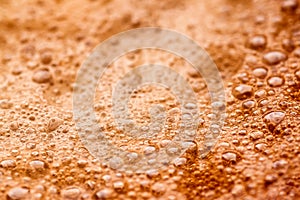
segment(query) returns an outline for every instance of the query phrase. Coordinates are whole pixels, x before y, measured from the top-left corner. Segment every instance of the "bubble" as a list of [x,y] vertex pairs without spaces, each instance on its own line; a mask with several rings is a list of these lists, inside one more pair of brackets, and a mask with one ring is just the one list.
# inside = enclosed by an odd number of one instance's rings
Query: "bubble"
[[268,127],[272,132],[276,126],[284,119],[285,115],[286,114],[282,111],[275,111],[271,112],[265,115],[263,118]]
[[63,120],[57,117],[54,117],[50,119],[48,123],[48,131],[51,131],[49,132],[56,130],[62,123],[63,125]]
[[34,149],[36,147],[36,143],[32,142],[30,142],[26,144],[26,148],[29,149]]
[[111,176],[109,175],[105,175],[101,178],[106,182],[109,182],[111,180]]
[[260,151],[264,151],[267,147],[267,144],[263,143],[257,143],[255,146],[256,149]]
[[149,189],[150,185],[150,181],[148,180],[142,180],[139,182],[139,186],[140,185],[142,189]]
[[147,155],[153,154],[156,150],[156,148],[152,146],[147,146],[144,150],[144,154]]
[[117,156],[113,157],[109,160],[109,166],[113,169],[120,169],[123,165],[124,164],[123,160],[119,157],[115,157]]
[[277,175],[273,174],[269,174],[265,176],[265,183],[268,184],[275,183],[273,182],[277,181],[278,178]]
[[237,154],[233,152],[227,152],[222,154],[222,158],[227,161],[234,162],[238,161],[237,160]]
[[286,60],[287,59],[287,55],[280,51],[273,51],[269,52],[265,54],[264,54],[263,58],[263,62],[269,65],[275,65],[280,63],[281,62]]
[[292,39],[285,39],[282,41],[282,45],[283,49],[284,49],[289,52],[291,52],[295,49],[295,45]]
[[62,197],[65,197],[63,198],[71,200],[75,200],[79,199],[81,192],[81,190],[79,188],[75,187],[69,187],[71,188],[67,188],[63,190],[62,191]]
[[88,164],[88,161],[86,160],[78,160],[77,163],[78,167],[83,168]]
[[150,169],[146,171],[146,175],[151,178],[159,175],[159,171],[156,169]]
[[250,133],[250,138],[253,140],[257,140],[263,137],[264,133],[263,135],[263,132],[259,131],[255,131]]
[[237,197],[242,196],[245,191],[245,187],[241,184],[236,184],[235,186],[234,184],[233,190],[232,188],[231,192],[233,195],[233,196]]
[[298,80],[300,80],[300,70],[297,70],[295,73],[295,75]]
[[96,198],[94,199],[100,200],[111,199],[113,196],[113,191],[110,189],[106,188],[101,190],[100,190],[96,192],[94,196]]
[[12,72],[12,74],[16,76],[21,74],[23,71],[24,70],[20,67],[14,67],[11,72]]
[[255,101],[251,100],[247,100],[249,101],[244,101],[242,105],[244,107],[242,108],[249,109],[254,108],[256,104]]
[[43,52],[40,57],[42,63],[46,65],[51,63],[52,59],[52,54],[49,52]]
[[45,163],[42,161],[38,160],[34,160],[30,162],[29,161],[29,165],[33,168],[37,170],[41,170],[45,169]]
[[158,183],[154,183],[151,188],[151,189],[155,196],[159,196],[163,195],[166,191],[166,186],[162,183],[156,182]]
[[1,161],[0,166],[4,168],[14,168],[16,166],[16,162],[14,160],[8,159],[9,160],[5,160]]
[[281,11],[289,13],[292,13],[297,9],[298,5],[298,1],[296,0],[283,0],[281,4]]
[[256,50],[261,50],[265,48],[267,44],[267,41],[265,36],[263,35],[259,35],[255,36],[249,39],[248,44],[249,48]]
[[266,96],[266,91],[263,89],[259,90],[258,89],[255,93],[255,98],[262,98]]
[[185,108],[191,110],[198,108],[197,107],[197,105],[193,103],[188,103],[184,105]]
[[40,84],[43,83],[48,83],[52,80],[52,76],[49,70],[47,69],[38,69],[40,70],[36,70],[33,75],[32,78],[33,81]]
[[129,153],[127,154],[127,158],[129,162],[134,163],[138,158],[138,154],[134,152]]
[[216,101],[211,104],[212,108],[219,110],[225,110],[225,104],[222,102]]
[[13,188],[9,190],[7,195],[9,199],[14,200],[19,200],[26,199],[27,196],[29,192],[29,189],[22,187],[17,187]]
[[181,166],[186,164],[187,160],[186,158],[178,158],[174,159],[173,163],[176,167]]
[[10,100],[6,99],[1,99],[0,102],[0,108],[3,109],[10,109],[13,105],[13,104]]
[[275,169],[281,169],[287,166],[288,164],[289,163],[285,160],[279,160],[275,161],[272,165],[272,167]]
[[242,84],[240,85],[239,85],[233,88],[232,92],[233,96],[240,100],[243,100],[248,98],[252,96],[253,94],[253,90],[251,86],[243,84]]
[[116,191],[119,191],[124,189],[125,187],[125,186],[124,182],[120,181],[117,181],[113,183],[113,186]]
[[266,77],[268,72],[269,71],[265,68],[261,67],[257,68],[256,67],[253,71],[253,75],[257,77],[262,79]]
[[294,51],[294,55],[299,58],[300,58],[300,48],[298,46]]
[[179,148],[175,147],[171,147],[167,149],[167,153],[170,155],[175,155],[180,153],[180,152]]
[[17,121],[13,121],[15,122],[11,122],[9,128],[10,126],[10,130],[15,131],[19,128],[19,125]]
[[277,76],[273,76],[271,77],[267,80],[268,84],[272,87],[278,87],[283,85],[284,83],[284,79],[281,77]]

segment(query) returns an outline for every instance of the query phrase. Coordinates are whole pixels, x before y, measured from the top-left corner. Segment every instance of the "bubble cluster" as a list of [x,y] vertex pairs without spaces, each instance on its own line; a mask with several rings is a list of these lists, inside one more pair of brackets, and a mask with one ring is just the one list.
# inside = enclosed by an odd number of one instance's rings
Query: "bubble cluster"
[[[47,200],[104,199],[289,199],[300,199],[299,166],[300,139],[299,134],[300,64],[299,0],[281,0],[277,3],[265,0],[248,2],[228,1],[151,1],[130,4],[122,1],[86,1],[78,0],[71,3],[67,1],[1,1],[0,19],[0,199],[9,200],[43,199]],[[79,130],[72,112],[72,94],[76,87],[74,83],[80,66],[97,44],[115,34],[132,28],[133,27],[167,27],[186,34],[206,49],[220,69],[226,92],[226,105],[217,101],[211,102],[213,96],[209,91],[205,80],[192,66],[181,58],[159,50],[135,51],[121,57],[108,67],[93,99],[97,125],[96,137],[91,136],[94,129],[90,127]],[[197,100],[181,103],[169,89],[160,86],[156,87],[144,86],[135,88],[128,103],[128,113],[140,129],[127,132],[113,120],[111,88],[128,72],[138,66],[151,63],[167,66],[182,76],[196,94]],[[78,135],[83,129],[91,141],[110,140],[109,150],[114,146],[126,152],[126,160],[119,156],[101,162],[92,155]],[[150,167],[145,172],[118,171],[119,164],[126,161],[133,163],[143,155],[149,165],[156,163],[155,156],[162,149],[168,154],[177,158],[159,170]],[[196,131],[189,130],[180,132],[181,128],[191,126],[181,120],[189,121],[195,110],[199,111]],[[222,126],[210,122],[219,117],[213,109],[226,111],[226,120]],[[183,143],[172,143],[172,139],[180,133],[187,138]],[[90,82],[96,74],[89,74],[84,81]],[[187,148],[186,152],[179,156],[175,155],[182,148]],[[132,126],[131,121],[123,121],[123,125]],[[171,76],[159,74],[161,79]],[[140,83],[138,78],[131,83]],[[110,50],[106,49],[105,53],[109,56]],[[165,123],[152,123],[157,122],[163,119]],[[149,132],[154,134],[148,139]],[[163,158],[161,163],[167,163]]]

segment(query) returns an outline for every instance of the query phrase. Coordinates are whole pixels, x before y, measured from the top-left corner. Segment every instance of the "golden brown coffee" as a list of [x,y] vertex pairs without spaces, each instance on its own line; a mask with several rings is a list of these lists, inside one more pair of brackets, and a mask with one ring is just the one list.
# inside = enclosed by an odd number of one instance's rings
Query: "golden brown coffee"
[[[138,1],[108,0],[98,1],[90,0],[56,1],[24,0],[16,1],[0,0],[0,199],[192,199],[300,199],[300,193],[300,47],[300,11],[299,0],[266,1],[224,0],[199,1],[193,0]],[[73,119],[72,94],[77,73],[82,63],[96,45],[115,34],[130,29],[149,26],[169,28],[185,34],[193,39],[211,55],[222,75],[226,94],[226,120],[217,143],[209,154],[202,158],[199,151],[202,145],[201,141],[211,117],[210,100],[205,82],[184,59],[159,50],[137,51],[123,56],[109,66],[95,94],[95,109],[99,126],[107,135],[114,145],[134,151],[145,149],[146,154],[150,154],[174,136],[180,124],[179,110],[180,106],[175,97],[166,88],[149,86],[137,89],[131,97],[129,105],[132,116],[141,127],[150,121],[149,107],[158,103],[164,105],[167,115],[164,132],[157,136],[158,140],[128,140],[127,135],[114,126],[110,102],[112,86],[117,80],[134,67],[147,63],[159,63],[169,66],[184,76],[197,95],[200,120],[198,136],[185,154],[164,170],[151,170],[140,174],[113,170],[95,159],[81,142]]]

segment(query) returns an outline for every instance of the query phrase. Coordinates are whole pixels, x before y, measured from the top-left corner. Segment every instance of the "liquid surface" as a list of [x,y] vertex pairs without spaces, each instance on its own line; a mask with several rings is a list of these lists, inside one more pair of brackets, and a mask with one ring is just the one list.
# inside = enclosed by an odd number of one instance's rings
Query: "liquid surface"
[[[104,0],[42,1],[24,0],[16,1],[0,0],[0,199],[171,199],[300,199],[300,20],[300,8],[298,0],[266,1],[223,0],[199,1],[194,0],[180,1],[142,1]],[[79,139],[72,113],[72,93],[76,75],[82,63],[96,45],[111,36],[122,31],[145,26],[157,26],[173,29],[188,35],[206,49],[220,69],[226,89],[226,120],[218,142],[206,158],[201,158],[198,153],[202,146],[201,140],[211,118],[210,99],[204,80],[182,59],[158,50],[140,51],[125,55],[111,65],[104,75],[95,95],[95,109],[100,126],[114,145],[151,155],[161,145],[166,145],[179,126],[179,104],[171,93],[163,87],[144,87],[136,90],[129,103],[132,116],[141,127],[149,122],[151,114],[148,109],[154,104],[161,104],[167,111],[166,122],[167,128],[163,134],[157,136],[158,141],[129,140],[127,134],[121,134],[113,124],[111,113],[111,86],[130,69],[143,63],[156,62],[167,65],[181,74],[189,83],[197,95],[197,103],[200,114],[198,136],[197,140],[183,156],[175,160],[173,165],[161,171],[151,170],[141,174],[120,173],[98,162],[87,150]],[[175,152],[174,147],[169,153]],[[129,158],[134,159],[134,154]]]

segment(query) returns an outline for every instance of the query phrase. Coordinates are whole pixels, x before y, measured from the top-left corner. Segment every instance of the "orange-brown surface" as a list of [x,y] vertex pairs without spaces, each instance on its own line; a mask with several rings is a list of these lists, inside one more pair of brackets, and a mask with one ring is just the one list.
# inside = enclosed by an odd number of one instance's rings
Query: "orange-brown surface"
[[[177,0],[152,1],[116,0],[64,0],[20,0],[16,1],[0,0],[0,199],[227,199],[300,199],[300,8],[298,0]],[[197,145],[186,153],[179,162],[162,171],[154,171],[144,174],[121,173],[104,166],[90,155],[86,148],[80,142],[72,116],[72,90],[77,71],[84,60],[95,46],[105,39],[117,33],[134,28],[149,26],[169,28],[185,34],[192,38],[208,51],[221,71],[226,89],[227,115],[223,131],[216,145],[208,156],[202,159],[197,154]],[[99,103],[95,105],[99,121],[106,130],[110,132],[114,143],[121,146],[122,141],[113,136],[116,132],[106,108],[111,108],[106,100],[110,82],[114,82],[130,67],[153,61],[169,64],[184,75],[198,95],[200,112],[203,113],[203,128],[209,119],[208,96],[203,80],[192,72],[184,61],[158,51],[148,52],[140,51],[122,58],[111,66],[107,73],[103,87],[99,89],[95,97]],[[156,88],[156,94],[150,89],[145,88],[137,91],[132,101],[132,111],[137,117],[137,121],[143,123],[149,118],[146,107],[154,102],[165,102],[167,109],[171,109],[176,104],[171,96],[166,95],[162,88]],[[168,120],[173,128],[178,124],[178,118],[170,116]]]

